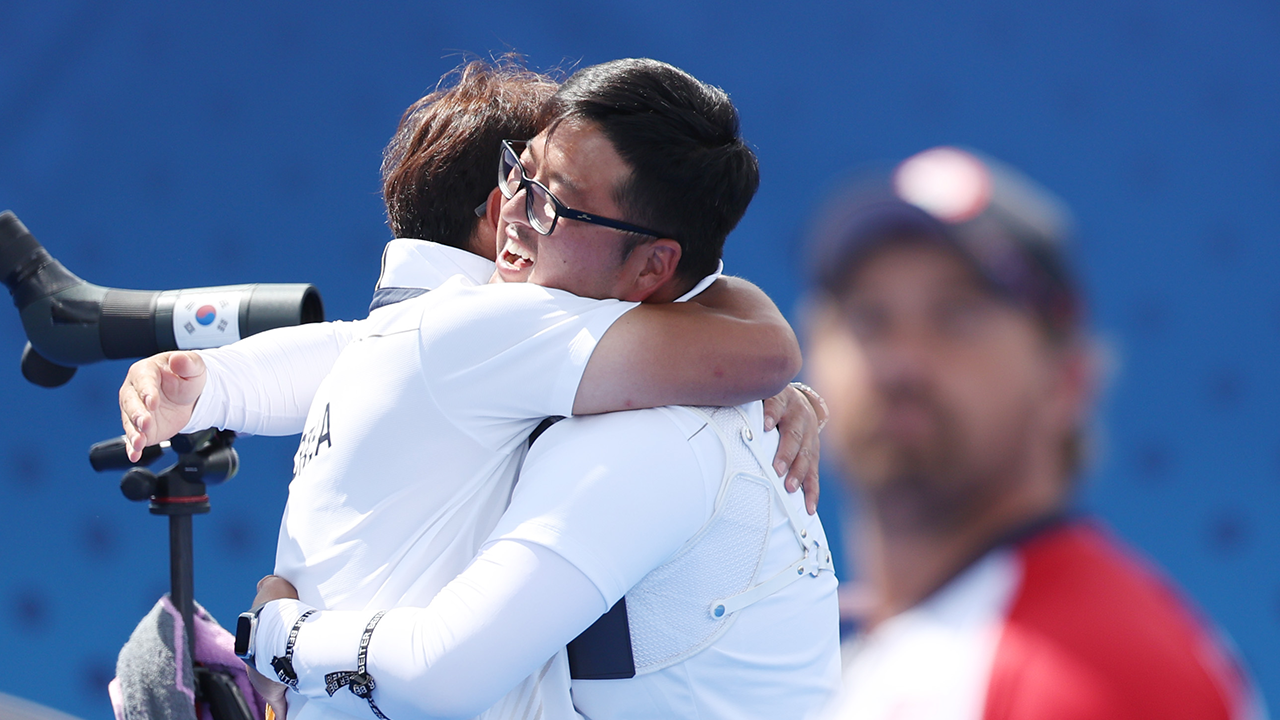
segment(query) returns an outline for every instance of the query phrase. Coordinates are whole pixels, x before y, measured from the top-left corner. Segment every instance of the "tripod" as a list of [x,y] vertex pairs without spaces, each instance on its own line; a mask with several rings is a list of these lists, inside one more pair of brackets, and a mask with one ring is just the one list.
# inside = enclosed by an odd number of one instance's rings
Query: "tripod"
[[[187,656],[194,658],[194,613],[192,516],[211,511],[205,484],[217,484],[233,478],[238,469],[238,455],[231,446],[235,438],[235,432],[208,429],[197,433],[175,436],[167,443],[147,447],[137,463],[129,462],[124,437],[116,438],[95,444],[90,450],[90,464],[98,471],[129,468],[121,480],[121,489],[126,498],[135,501],[149,500],[150,513],[169,517],[171,591],[170,599],[183,618]],[[215,720],[253,720],[253,715],[242,693],[229,674],[196,665],[194,671],[196,701],[206,703]],[[146,469],[163,454],[166,445],[179,455],[177,462],[159,473]]]

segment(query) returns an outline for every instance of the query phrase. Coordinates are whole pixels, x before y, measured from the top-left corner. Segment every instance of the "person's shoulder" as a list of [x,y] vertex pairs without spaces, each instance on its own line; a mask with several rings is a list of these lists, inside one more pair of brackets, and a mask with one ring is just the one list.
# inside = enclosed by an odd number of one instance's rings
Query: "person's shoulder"
[[1135,624],[1138,628],[1151,627],[1155,618],[1182,626],[1200,627],[1198,621],[1181,595],[1156,567],[1095,520],[1073,520],[1049,529],[1019,543],[1017,551],[1023,566],[1024,579],[1019,599],[1028,611],[1038,608],[1043,612],[1052,614],[1055,606],[1073,603],[1077,613],[1084,612],[1094,616],[1094,622],[1114,624],[1127,619],[1145,617],[1149,621]]
[[417,288],[430,289],[438,287],[453,275],[464,275],[476,283],[485,283],[495,270],[492,261],[461,249],[428,241],[409,238],[397,238],[388,242],[384,249],[381,270],[377,288]]
[[611,298],[601,299],[578,296],[566,291],[530,283],[477,283],[462,275],[455,275],[433,292],[426,294],[427,302],[434,307],[447,307],[456,325],[471,322],[498,322],[519,325],[529,322],[552,323],[574,316],[589,317],[593,311],[616,309],[618,313],[638,304]]
[[1017,697],[1059,697],[1069,685],[1075,703],[1110,712],[1120,708],[1131,714],[1167,717],[1225,717],[1226,709],[1243,685],[1236,664],[1192,607],[1157,569],[1095,522],[1073,521],[1042,532],[1020,543],[1016,549],[1023,577],[1011,604],[993,670],[990,701],[999,704],[1007,688],[1018,685]]
[[492,344],[503,345],[509,340],[520,336],[520,331],[530,325],[530,318],[546,315],[548,307],[555,308],[544,288],[527,284],[496,284],[478,283],[466,275],[457,274],[449,277],[433,290],[398,304],[405,315],[416,316],[426,337],[464,335],[467,346],[477,343],[487,346]]

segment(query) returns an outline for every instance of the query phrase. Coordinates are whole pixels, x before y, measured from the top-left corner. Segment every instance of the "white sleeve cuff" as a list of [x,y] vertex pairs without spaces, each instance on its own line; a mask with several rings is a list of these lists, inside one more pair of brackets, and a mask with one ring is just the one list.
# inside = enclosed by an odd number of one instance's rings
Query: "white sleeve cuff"
[[221,425],[227,414],[227,398],[223,384],[220,380],[221,363],[214,361],[208,353],[198,352],[206,364],[206,383],[193,408],[192,415],[188,422],[178,433],[183,434],[196,432],[207,428]]
[[255,669],[267,677],[274,680],[277,676],[271,663],[274,658],[285,654],[289,632],[294,624],[301,615],[312,608],[298,600],[290,599],[283,599],[270,602],[263,606],[259,614],[253,648]]
[[[326,676],[333,672],[356,671],[360,640],[374,611],[315,611],[303,622],[296,638],[291,661],[298,680],[294,691],[310,700],[330,697],[326,690]],[[312,608],[298,600],[287,599],[268,602],[260,612],[255,643],[255,668],[270,680],[279,682],[272,660],[286,654],[288,636],[299,617]],[[334,693],[329,703],[331,707],[356,717],[373,717],[367,702],[343,687]]]

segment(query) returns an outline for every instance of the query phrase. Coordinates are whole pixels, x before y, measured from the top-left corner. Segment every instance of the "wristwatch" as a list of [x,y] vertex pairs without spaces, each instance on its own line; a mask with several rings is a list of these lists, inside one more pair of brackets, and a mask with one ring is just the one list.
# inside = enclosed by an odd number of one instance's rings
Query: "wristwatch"
[[246,612],[239,615],[237,622],[235,635],[234,650],[235,655],[250,665],[254,665],[254,647],[259,616],[262,608],[258,608],[252,611]]

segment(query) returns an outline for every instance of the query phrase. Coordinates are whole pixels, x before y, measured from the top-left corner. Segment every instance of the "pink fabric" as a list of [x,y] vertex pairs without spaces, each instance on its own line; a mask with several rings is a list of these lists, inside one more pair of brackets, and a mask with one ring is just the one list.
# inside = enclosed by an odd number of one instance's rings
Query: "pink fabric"
[[123,698],[119,678],[113,678],[108,685],[108,692],[116,720],[125,720],[123,708]]
[[[194,619],[194,662],[200,666],[226,672],[232,676],[256,718],[265,718],[266,703],[249,682],[245,665],[234,653],[234,637],[200,606],[196,603]],[[173,678],[174,686],[195,705],[193,692],[186,686],[192,658],[187,658],[183,619],[166,594],[158,603],[163,611],[172,618],[174,637],[164,639],[165,644],[173,649],[175,663]],[[107,686],[116,720],[126,720],[124,694],[118,677]],[[214,720],[207,705],[201,703],[198,708],[198,720]]]
[[[173,643],[175,662],[175,684],[177,688],[190,698],[190,701],[194,707],[195,701],[194,691],[188,688],[185,678],[186,667],[191,664],[191,659],[186,657],[187,650],[186,643],[182,641],[184,630],[184,621],[182,615],[172,604],[167,594],[161,599],[160,604],[162,608],[171,618],[174,625],[175,636]],[[206,614],[201,607],[197,612]]]

